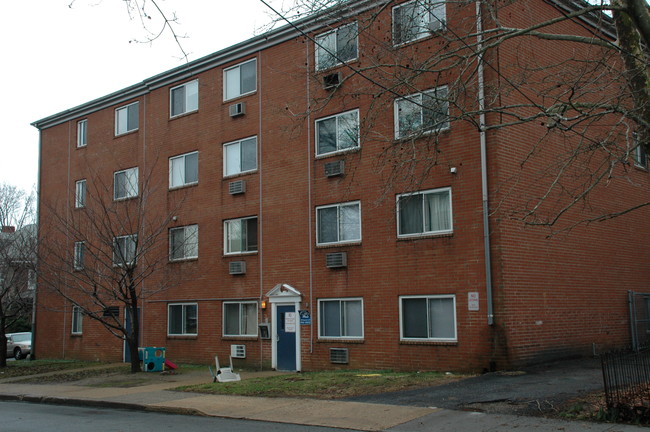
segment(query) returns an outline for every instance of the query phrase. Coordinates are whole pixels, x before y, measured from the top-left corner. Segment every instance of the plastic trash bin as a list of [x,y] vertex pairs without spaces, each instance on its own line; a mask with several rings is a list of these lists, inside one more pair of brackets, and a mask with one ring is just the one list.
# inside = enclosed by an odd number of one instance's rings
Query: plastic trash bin
[[165,347],[141,347],[142,355],[143,367],[145,372],[159,372],[163,371],[164,367],[165,357]]

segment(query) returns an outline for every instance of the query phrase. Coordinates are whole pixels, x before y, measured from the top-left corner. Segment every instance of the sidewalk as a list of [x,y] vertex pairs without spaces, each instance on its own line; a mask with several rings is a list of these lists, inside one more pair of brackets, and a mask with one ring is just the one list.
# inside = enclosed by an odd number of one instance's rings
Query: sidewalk
[[[19,384],[10,379],[0,380],[0,400],[14,400],[84,406],[97,406],[233,418],[330,427],[368,431],[389,431],[413,432],[420,431],[455,432],[461,429],[465,432],[506,431],[514,429],[544,431],[640,431],[640,427],[580,422],[567,422],[536,417],[524,417],[496,414],[487,414],[428,407],[421,407],[376,403],[285,398],[270,398],[196,394],[168,390],[183,385],[189,385],[211,382],[207,369],[204,374],[192,373],[164,376],[145,385],[134,387],[92,387],[88,385],[68,384]],[[242,379],[265,374],[264,372],[243,372]]]

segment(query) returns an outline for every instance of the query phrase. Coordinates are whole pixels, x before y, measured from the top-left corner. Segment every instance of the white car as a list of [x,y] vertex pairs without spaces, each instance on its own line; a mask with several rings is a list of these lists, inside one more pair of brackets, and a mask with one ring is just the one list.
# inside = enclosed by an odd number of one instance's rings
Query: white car
[[14,333],[6,334],[7,340],[7,358],[14,357],[17,361],[24,358],[31,352],[31,348],[32,332],[23,332],[21,333]]

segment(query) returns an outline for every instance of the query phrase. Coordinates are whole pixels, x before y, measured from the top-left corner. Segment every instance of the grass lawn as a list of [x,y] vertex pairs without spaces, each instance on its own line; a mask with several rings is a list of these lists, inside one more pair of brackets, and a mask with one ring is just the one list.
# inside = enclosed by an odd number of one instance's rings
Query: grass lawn
[[323,371],[286,374],[256,378],[249,378],[238,382],[220,383],[210,383],[192,386],[179,387],[175,390],[204,393],[251,396],[282,397],[303,397],[323,399],[333,399],[342,398],[365,394],[371,394],[401,390],[418,387],[439,385],[458,380],[465,376],[459,375],[452,375],[435,372],[402,372],[380,371]]
[[84,369],[101,365],[100,363],[79,361],[75,360],[35,360],[33,361],[25,360],[7,362],[7,368],[0,368],[0,379],[34,375],[38,374],[62,371],[76,369]]

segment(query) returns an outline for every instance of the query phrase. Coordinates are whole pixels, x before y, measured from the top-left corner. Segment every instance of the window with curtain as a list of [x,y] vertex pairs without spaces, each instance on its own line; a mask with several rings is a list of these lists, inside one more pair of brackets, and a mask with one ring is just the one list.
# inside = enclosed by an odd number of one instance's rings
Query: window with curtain
[[324,299],[318,301],[319,307],[319,337],[324,338],[363,338],[363,304],[362,299],[357,298],[355,299]]
[[224,221],[224,250],[225,254],[230,254],[252,252],[256,252],[258,247],[257,236],[257,216],[253,217],[243,218]]
[[137,102],[116,109],[115,130],[115,135],[119,135],[139,129],[139,103]]
[[252,59],[224,70],[224,101],[226,101],[256,91],[257,73],[256,59]]
[[169,230],[170,261],[179,260],[198,258],[198,225],[190,225],[188,226],[173,228]]
[[224,144],[223,148],[224,152],[223,165],[224,163],[224,177],[256,170],[257,168],[257,136],[244,139]]
[[223,336],[257,336],[258,332],[257,306],[257,302],[224,302],[223,307]]
[[455,296],[451,295],[443,296],[405,296],[400,298],[401,340],[407,340],[411,339],[422,340],[457,341],[456,328]]
[[424,133],[429,133],[449,129],[449,113],[448,90],[447,86],[442,86],[434,89],[410,95],[396,100],[394,105],[395,127],[395,138],[398,139]]
[[74,262],[73,266],[74,270],[83,270],[84,268],[85,246],[85,242],[79,241],[74,243]]
[[168,304],[168,335],[194,335],[198,334],[198,305],[195,303],[184,303],[180,304]]
[[321,245],[326,244],[353,242],[361,241],[360,201],[332,205],[316,207],[317,229],[317,244]]
[[170,117],[172,117],[198,110],[198,89],[199,91],[198,83],[198,79],[175,87],[170,89]]
[[126,170],[120,171],[114,173],[114,199],[117,200],[135,197],[138,195],[138,167],[134,167]]
[[83,180],[76,181],[75,188],[75,208],[82,208],[86,206],[86,179],[81,179]]
[[451,188],[438,189],[399,195],[397,200],[398,236],[410,236],[428,234],[443,234],[453,232],[451,197]]
[[192,152],[190,153],[170,158],[169,167],[170,173],[169,175],[170,189],[194,184],[198,183],[198,152]]
[[316,120],[316,154],[320,155],[337,152],[359,147],[359,110],[353,110],[347,112],[341,113],[328,117],[322,119]]
[[412,0],[393,7],[393,45],[400,45],[426,37],[437,31],[441,30],[445,27],[446,16],[445,1],[441,0]]
[[72,310],[72,314],[71,333],[75,335],[79,335],[82,334],[83,326],[82,328],[83,314],[83,310],[78,306],[73,306]]
[[355,60],[358,54],[358,48],[357,35],[358,31],[357,22],[341,26],[333,30],[315,37],[316,70],[321,70],[329,68],[348,61]]
[[77,122],[77,147],[86,147],[87,145],[87,137],[88,121],[89,120],[85,119]]

